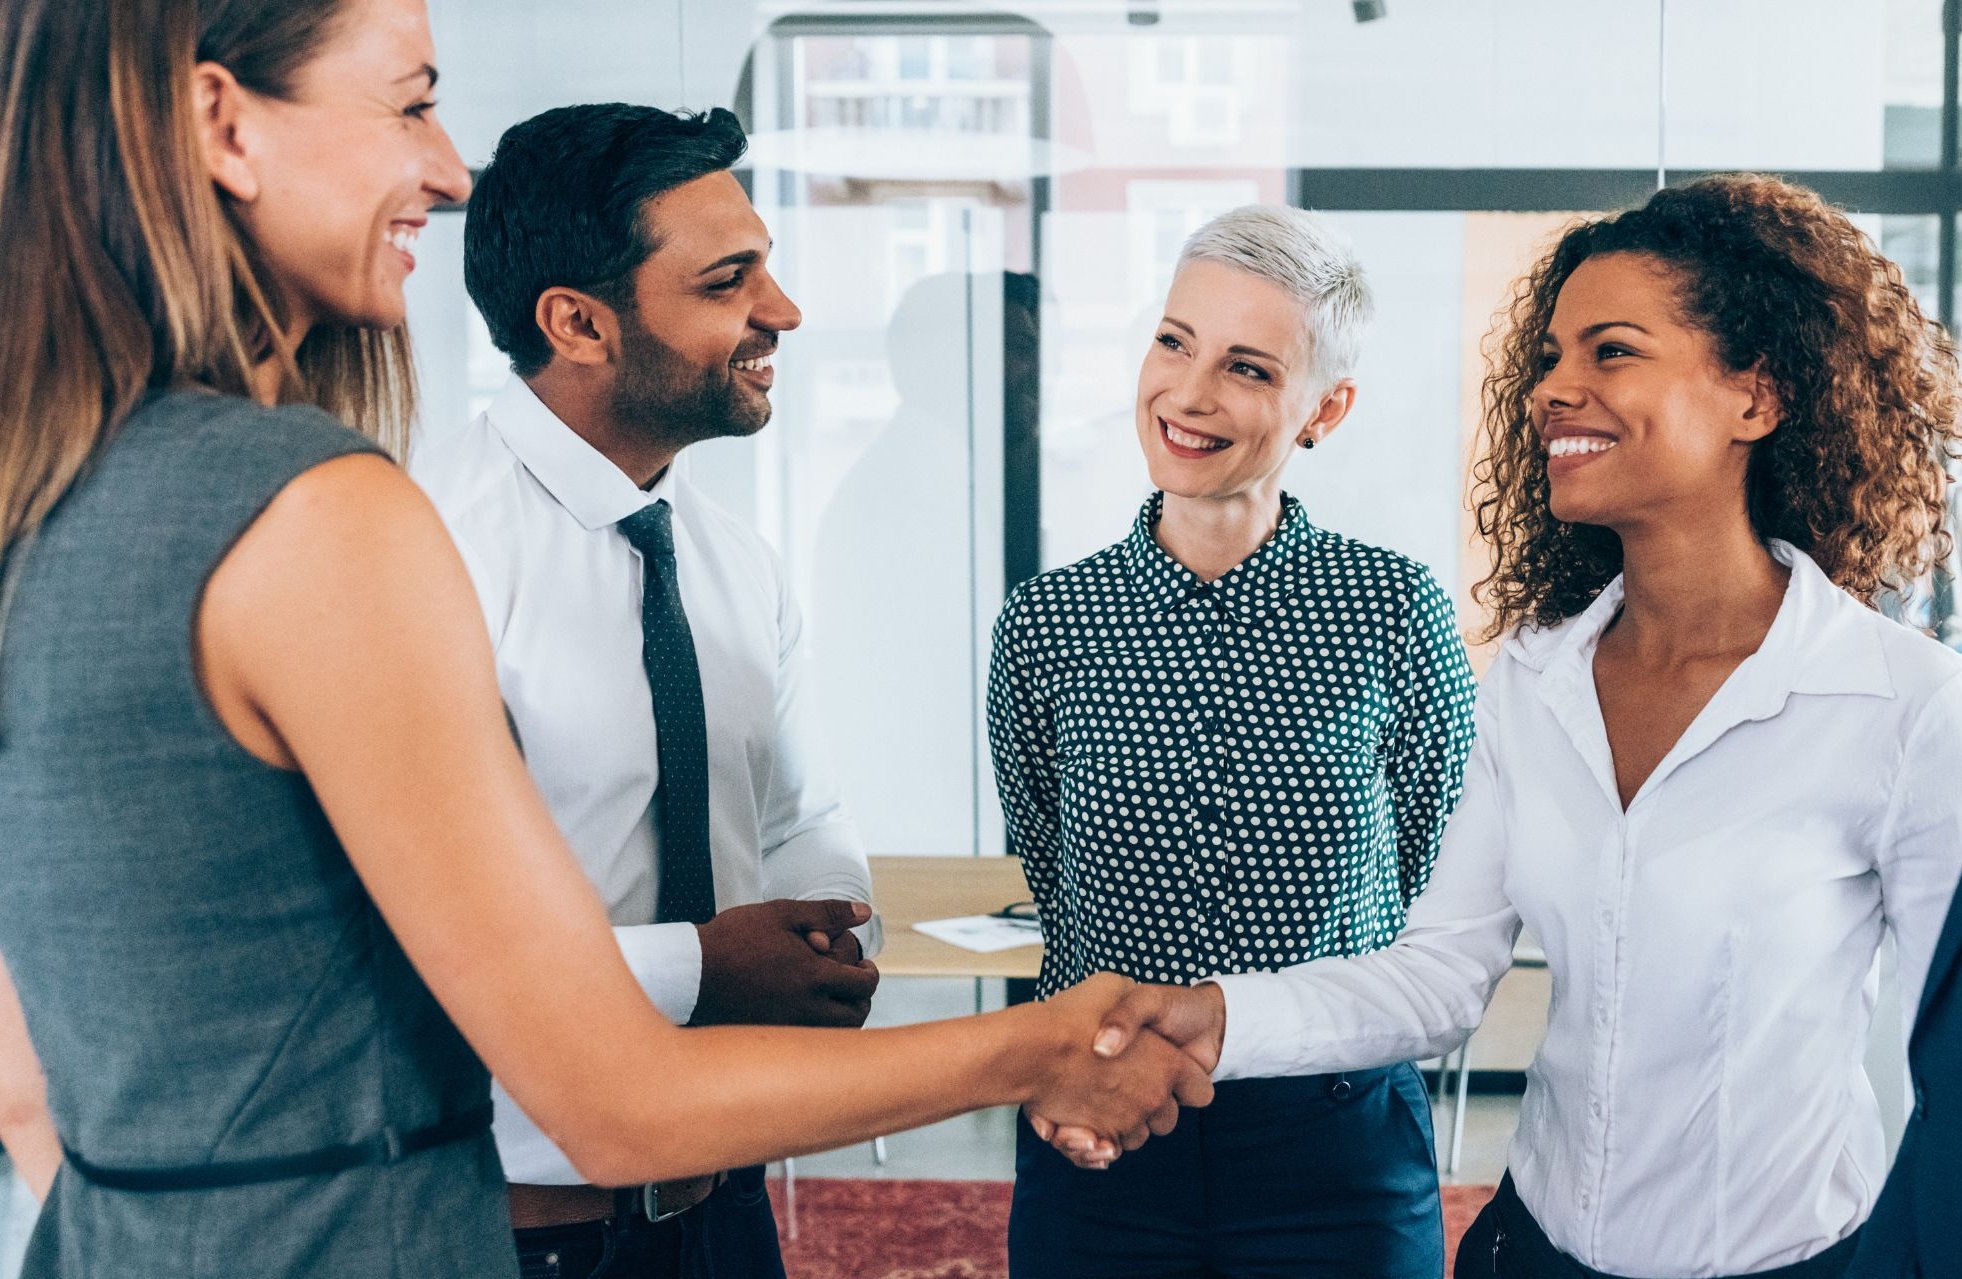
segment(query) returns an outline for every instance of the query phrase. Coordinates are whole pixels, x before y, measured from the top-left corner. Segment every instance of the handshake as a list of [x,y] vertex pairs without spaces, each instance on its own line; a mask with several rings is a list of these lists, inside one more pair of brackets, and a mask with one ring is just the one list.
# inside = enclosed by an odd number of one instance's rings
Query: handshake
[[1212,1098],[1211,1074],[1220,1057],[1225,1025],[1223,990],[1212,982],[1189,987],[1142,984],[1103,972],[1057,995],[1034,1010],[1050,1019],[1063,1051],[1023,1108],[1036,1134],[1082,1168],[1107,1168],[1119,1155],[1173,1129],[1180,1106],[1205,1106]]

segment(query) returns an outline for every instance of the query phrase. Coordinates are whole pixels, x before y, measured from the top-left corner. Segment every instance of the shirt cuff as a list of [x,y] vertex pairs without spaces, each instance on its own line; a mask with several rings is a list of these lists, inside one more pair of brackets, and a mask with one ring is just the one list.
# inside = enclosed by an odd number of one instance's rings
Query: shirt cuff
[[863,957],[867,959],[875,959],[883,948],[883,930],[882,917],[875,911],[868,922],[850,930],[859,941]]
[[1301,1057],[1307,1029],[1295,1024],[1299,1015],[1285,988],[1285,980],[1272,973],[1248,973],[1205,978],[1222,988],[1226,1015],[1220,1059],[1213,1072],[1215,1081],[1288,1075],[1300,1072],[1294,1063]]
[[685,1025],[692,1017],[698,1003],[703,969],[701,944],[696,926],[688,922],[614,927],[614,935],[629,968],[641,988],[663,1015],[677,1025]]

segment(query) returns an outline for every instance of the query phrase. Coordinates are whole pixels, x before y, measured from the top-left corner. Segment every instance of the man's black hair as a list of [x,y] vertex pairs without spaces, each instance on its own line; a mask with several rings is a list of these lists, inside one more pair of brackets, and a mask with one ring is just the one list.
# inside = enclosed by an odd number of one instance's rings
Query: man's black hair
[[660,247],[640,214],[647,200],[691,181],[730,168],[744,153],[747,140],[735,115],[720,107],[701,114],[673,113],[649,106],[610,103],[568,106],[549,110],[507,129],[478,179],[467,207],[464,238],[464,282],[498,349],[510,357],[515,373],[528,377],[545,367],[553,354],[533,315],[538,297],[549,287],[568,287],[590,293],[618,309],[630,305],[630,274]]

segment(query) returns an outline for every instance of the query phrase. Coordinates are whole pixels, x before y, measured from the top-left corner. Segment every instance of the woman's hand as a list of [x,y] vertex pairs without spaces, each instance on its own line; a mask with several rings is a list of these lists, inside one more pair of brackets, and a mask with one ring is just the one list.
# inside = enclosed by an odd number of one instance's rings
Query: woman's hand
[[[1186,988],[1160,985],[1129,985],[1100,1020],[1091,1049],[1100,1056],[1118,1057],[1142,1043],[1158,1038],[1183,1052],[1195,1067],[1210,1076],[1221,1055],[1226,1014],[1223,992],[1217,984],[1209,982]],[[1073,1124],[1032,1101],[1024,1110],[1036,1134],[1082,1168],[1104,1169],[1121,1153],[1116,1145],[1090,1125]],[[1151,1131],[1160,1135],[1172,1130],[1175,1113],[1159,1127],[1155,1116]],[[1122,1149],[1135,1149],[1135,1144],[1123,1144]]]
[[1050,1074],[1026,1104],[1026,1110],[1100,1155],[1106,1164],[1122,1150],[1137,1149],[1151,1136],[1171,1132],[1181,1105],[1202,1106],[1210,1102],[1213,1088],[1207,1071],[1188,1053],[1144,1026],[1137,1012],[1127,1010],[1127,1002],[1137,991],[1149,989],[1120,976],[1101,973],[1045,1002],[1039,1010],[1053,1021],[1057,1045]]

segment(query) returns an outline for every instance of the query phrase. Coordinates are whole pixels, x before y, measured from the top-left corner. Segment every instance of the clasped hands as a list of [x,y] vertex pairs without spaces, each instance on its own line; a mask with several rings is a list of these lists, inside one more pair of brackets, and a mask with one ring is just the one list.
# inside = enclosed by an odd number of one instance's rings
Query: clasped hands
[[1211,1073],[1220,1059],[1225,1025],[1225,1003],[1222,988],[1210,982],[1191,987],[1141,984],[1105,972],[1051,998],[1046,1007],[1065,1013],[1079,1024],[1094,1024],[1094,1032],[1077,1041],[1087,1046],[1093,1062],[1082,1068],[1089,1074],[1122,1075],[1128,1070],[1164,1082],[1155,1105],[1149,1104],[1149,1092],[1134,1116],[1098,1123],[1084,1118],[1088,1111],[1039,1096],[1023,1107],[1035,1133],[1081,1168],[1106,1169],[1122,1152],[1137,1149],[1151,1136],[1172,1132],[1180,1105],[1204,1106],[1212,1099]]
[[866,1021],[879,979],[877,965],[865,958],[851,929],[871,919],[867,904],[843,900],[799,900],[777,899],[729,908],[698,927],[702,958],[702,975],[692,1025],[733,1024],[858,1027]]
[[[1220,1056],[1225,1020],[1224,996],[1216,984],[1187,988],[1142,984],[1103,972],[1024,1012],[1044,1029],[1022,1052],[1046,1058],[1036,1071],[1025,1110],[1036,1133],[1081,1167],[1101,1169],[1150,1138],[1173,1130],[1180,1106],[1205,1106],[1212,1098],[1211,1073]],[[869,907],[856,902],[773,900],[727,909],[699,927],[703,970],[692,1024],[761,1024],[854,1027],[864,1024],[879,977],[877,967],[863,956],[850,930],[870,918]]]

